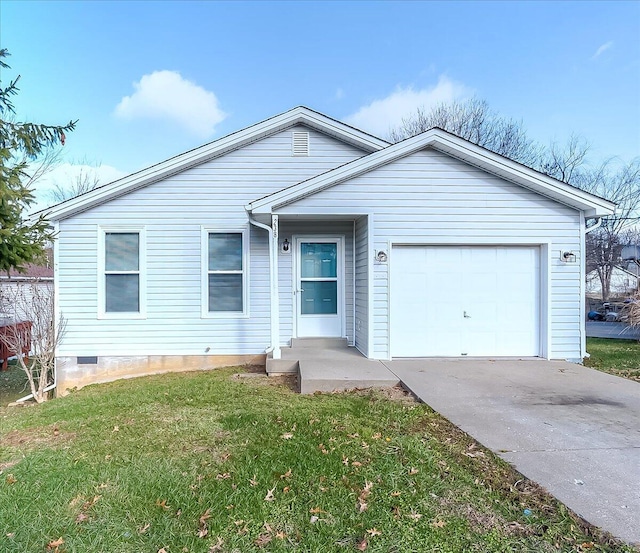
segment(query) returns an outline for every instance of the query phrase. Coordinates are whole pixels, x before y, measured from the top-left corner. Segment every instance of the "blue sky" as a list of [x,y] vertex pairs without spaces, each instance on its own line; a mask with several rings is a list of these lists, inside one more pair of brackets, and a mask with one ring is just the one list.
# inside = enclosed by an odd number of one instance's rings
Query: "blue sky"
[[66,164],[99,163],[103,180],[137,170],[301,104],[385,137],[389,127],[419,106],[477,95],[503,115],[521,119],[532,137],[544,142],[563,141],[573,132],[590,140],[594,161],[617,155],[627,162],[640,153],[640,2],[364,2],[246,2],[96,1],[48,2],[2,0],[0,7],[0,44],[11,51],[11,70],[2,72],[3,85],[19,72],[22,76],[16,105],[19,118],[56,124],[79,118],[78,129],[70,135],[64,152]]

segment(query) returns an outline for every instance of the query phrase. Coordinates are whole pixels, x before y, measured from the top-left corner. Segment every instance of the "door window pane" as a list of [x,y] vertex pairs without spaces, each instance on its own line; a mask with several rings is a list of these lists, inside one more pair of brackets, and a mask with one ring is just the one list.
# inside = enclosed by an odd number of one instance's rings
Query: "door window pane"
[[209,274],[208,287],[209,312],[243,312],[243,291],[242,286],[243,278],[242,274]]
[[105,312],[139,312],[139,274],[105,274],[106,282],[105,299],[106,301]]
[[105,271],[139,271],[139,233],[105,233]]
[[319,314],[337,314],[337,281],[302,281],[301,311],[303,315],[306,314],[312,315]]
[[242,264],[242,234],[238,233],[210,233],[208,243],[208,252],[209,256],[208,267],[210,271],[240,271],[243,269]]
[[335,278],[337,275],[337,244],[333,243],[311,243],[303,242],[301,245],[301,276],[304,278]]

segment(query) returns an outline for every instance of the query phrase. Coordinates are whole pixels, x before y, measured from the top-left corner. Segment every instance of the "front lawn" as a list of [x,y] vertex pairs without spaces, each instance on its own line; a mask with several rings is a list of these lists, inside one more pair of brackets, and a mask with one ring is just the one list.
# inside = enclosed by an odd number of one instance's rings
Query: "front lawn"
[[587,338],[587,350],[591,357],[585,359],[585,365],[614,375],[623,377],[640,382],[640,343],[636,341],[628,340],[597,338]]
[[360,392],[306,396],[295,394],[284,380],[234,377],[232,369],[149,377],[90,387],[43,405],[17,409],[0,408],[0,549],[4,552],[146,552],[155,553],[279,551],[480,552],[633,551],[581,522],[562,505],[425,406],[396,392]]

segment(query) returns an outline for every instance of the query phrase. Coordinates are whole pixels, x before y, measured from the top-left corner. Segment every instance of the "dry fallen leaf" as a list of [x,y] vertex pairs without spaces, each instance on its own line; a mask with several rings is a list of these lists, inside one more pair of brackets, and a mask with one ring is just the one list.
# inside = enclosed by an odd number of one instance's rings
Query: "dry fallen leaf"
[[290,486],[285,486],[283,489],[283,493],[287,493],[291,490]]
[[357,550],[360,551],[364,551],[367,549],[368,545],[366,538],[364,538],[357,546]]
[[359,500],[357,507],[358,505],[358,511],[361,513],[367,510],[368,509],[368,505],[366,502],[360,501]]
[[353,466],[357,467],[361,467],[362,465],[362,463],[358,461],[354,461],[350,464]]
[[402,492],[398,491],[394,491],[393,493],[392,491],[390,495],[393,497],[397,497],[400,496]]
[[288,440],[292,439],[293,435],[293,433],[285,433],[281,435],[282,440],[283,439]]
[[13,474],[8,474],[6,478],[6,483],[9,485],[11,485],[17,482],[17,480],[14,476]]
[[412,467],[408,472],[409,475],[414,475],[418,473],[420,471],[417,469]]
[[318,507],[314,508],[311,508],[309,512],[313,514],[325,513],[327,512],[323,510]]
[[217,543],[211,546],[208,552],[209,553],[215,553],[221,551],[222,551],[222,547],[224,543],[224,541],[222,537],[218,536],[217,541]]
[[112,432],[119,432],[119,426],[115,425],[117,426],[114,426]]
[[210,509],[207,509],[201,516],[199,519],[199,523],[201,524],[205,524],[207,519],[211,518]]
[[421,519],[423,515],[422,514],[411,512],[413,513],[406,515],[410,518],[415,521],[417,521]]
[[157,553],[168,553],[168,551],[164,548],[166,547],[161,547],[163,548],[159,549]]
[[378,536],[382,534],[382,532],[378,530],[374,527],[375,528],[368,529],[367,532],[370,536]]
[[147,532],[151,525],[152,524],[148,523],[138,529],[138,533],[143,534]]
[[56,549],[63,544],[64,544],[64,539],[61,537],[56,540],[50,541],[47,546],[47,549]]
[[292,474],[292,470],[290,467],[287,472],[281,475],[280,478],[283,479],[290,477]]
[[275,537],[278,539],[283,539],[286,537],[286,533],[282,531],[278,531],[277,533],[276,531]]
[[319,517],[315,515],[312,515],[310,518],[310,522],[311,524],[315,524],[319,519]]
[[439,520],[431,523],[433,527],[439,528],[443,528],[446,524],[446,522],[441,520]]
[[171,508],[168,504],[167,506],[167,501],[166,499],[160,500],[158,499],[156,502],[156,506],[158,506],[165,510],[169,510]]
[[349,464],[349,458],[343,455],[342,460],[343,465],[348,466]]
[[249,480],[251,486],[254,487],[258,485],[259,483],[256,478],[256,475],[254,475],[252,479]]
[[224,479],[228,479],[231,478],[231,477],[230,473],[226,472],[227,473],[221,473],[217,474],[216,479],[220,480]]
[[274,501],[275,498],[274,497],[273,492],[275,491],[276,487],[275,487],[270,490],[268,490],[268,492],[264,499],[264,501]]
[[272,539],[272,538],[271,534],[267,533],[263,533],[258,536],[258,538],[253,543],[259,547],[262,547],[268,544]]
[[86,514],[82,512],[78,514],[75,520],[76,523],[80,523],[89,520],[89,516]]

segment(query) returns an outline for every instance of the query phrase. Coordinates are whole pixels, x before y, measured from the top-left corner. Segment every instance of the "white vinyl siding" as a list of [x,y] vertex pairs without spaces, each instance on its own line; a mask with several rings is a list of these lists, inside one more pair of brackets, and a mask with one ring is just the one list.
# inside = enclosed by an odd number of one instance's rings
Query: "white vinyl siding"
[[[434,150],[423,150],[276,210],[280,215],[295,214],[301,216],[330,213],[337,215],[367,211],[375,214],[373,236],[375,250],[390,251],[391,244],[458,245],[529,245],[544,244],[548,246],[550,265],[549,301],[550,347],[547,356],[554,358],[579,359],[581,355],[581,285],[580,262],[568,264],[560,261],[560,251],[581,252],[580,212]],[[373,344],[369,346],[369,354],[376,358],[389,358],[389,264],[373,264],[373,312],[368,319],[374,323]]]
[[369,355],[369,266],[374,253],[368,243],[369,222],[368,217],[364,216],[356,219],[355,232],[355,339],[355,345],[364,355]]
[[[250,317],[224,316],[209,318],[202,316],[202,227],[231,232],[250,227],[244,205],[254,200],[360,157],[364,152],[306,127],[300,126],[275,134],[218,158],[59,222],[58,246],[59,308],[67,322],[67,331],[58,356],[204,355],[249,354],[263,353],[270,343],[270,301],[267,232],[252,226],[248,232],[249,255],[247,266],[250,276],[247,292]],[[98,229],[100,225],[138,225],[146,228],[146,320],[103,320],[96,317],[98,309]],[[306,157],[291,157],[291,131],[309,132],[310,155]]]

